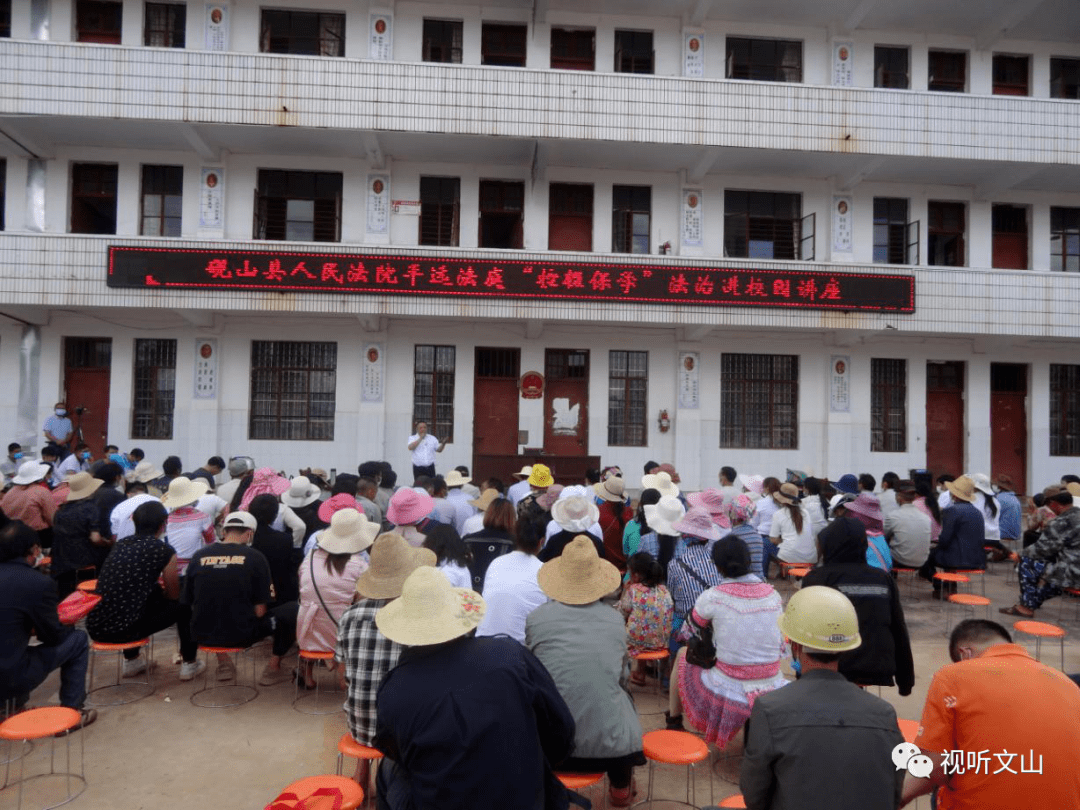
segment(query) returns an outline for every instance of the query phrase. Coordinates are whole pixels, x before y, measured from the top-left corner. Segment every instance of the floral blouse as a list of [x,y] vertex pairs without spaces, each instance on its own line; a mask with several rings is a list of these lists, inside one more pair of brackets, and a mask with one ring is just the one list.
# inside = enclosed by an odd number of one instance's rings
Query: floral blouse
[[642,651],[666,648],[672,629],[674,608],[673,601],[666,586],[662,584],[650,589],[641,583],[632,583],[625,588],[619,603],[619,610],[627,620],[627,632],[630,650],[634,653]]

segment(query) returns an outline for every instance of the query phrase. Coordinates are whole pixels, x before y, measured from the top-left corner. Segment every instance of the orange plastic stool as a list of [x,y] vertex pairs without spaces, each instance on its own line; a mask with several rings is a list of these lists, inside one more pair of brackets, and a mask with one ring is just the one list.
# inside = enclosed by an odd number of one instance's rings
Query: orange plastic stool
[[1036,637],[1036,660],[1041,660],[1041,642],[1043,638],[1055,638],[1060,642],[1061,656],[1061,668],[1064,672],[1064,639],[1066,634],[1064,629],[1049,623],[1031,620],[1022,620],[1014,623],[1013,627],[1018,632]]
[[[299,671],[301,675],[304,671],[304,662],[311,661],[315,663],[313,674],[316,686],[313,695],[305,691],[301,695],[300,676],[295,681],[293,707],[296,711],[310,715],[325,715],[337,713],[342,710],[342,704],[339,703],[320,708],[321,684],[317,671],[320,662],[325,666],[327,662],[333,661],[335,653],[326,651],[310,651],[300,650],[299,655]],[[309,707],[304,701],[314,696],[313,706]],[[328,690],[332,693],[342,694],[341,689]]]
[[[4,785],[19,784],[17,807],[22,808],[23,785],[32,780],[54,777],[64,779],[67,788],[65,797],[60,801],[46,806],[46,810],[64,805],[78,797],[86,788],[84,753],[84,735],[79,734],[79,771],[74,772],[71,751],[71,730],[76,728],[81,721],[81,712],[65,707],[44,707],[19,713],[0,724],[0,739],[24,744],[32,740],[50,738],[50,771],[23,777],[23,764],[27,757],[19,758],[19,774],[16,780],[10,781],[10,760],[5,773]],[[62,735],[66,745],[66,771],[56,771],[56,745],[57,735]]]
[[[687,732],[672,730],[656,730],[643,735],[643,751],[649,763],[648,793],[645,799],[636,806],[647,804],[651,807],[654,801],[678,804],[697,809],[695,776],[697,763],[709,759],[709,747],[701,738]],[[686,802],[671,799],[654,799],[653,792],[654,769],[656,763],[687,766]],[[710,805],[713,800],[713,789],[712,768],[709,772],[710,794]]]
[[980,584],[980,589],[981,595],[985,596],[985,570],[981,569],[956,569],[953,573],[963,575],[969,577],[977,577]]
[[[199,645],[198,650],[206,654],[207,666],[204,671],[202,687],[190,695],[190,700],[193,705],[206,708],[219,708],[239,706],[255,699],[259,693],[257,686],[255,656],[252,648],[213,647]],[[209,669],[209,658],[210,654],[224,654],[234,656],[235,677],[232,682],[212,687],[208,687]],[[252,676],[250,685],[240,683],[240,657],[247,652],[251,659]],[[210,696],[221,696],[225,694],[232,695],[232,701],[227,697],[221,697],[225,702],[218,702]]]
[[[556,772],[556,776],[563,785],[567,789],[579,792],[589,788],[595,788],[596,785],[602,785],[603,781],[606,777],[606,773],[584,773]],[[603,805],[594,801],[592,806],[599,807]],[[606,797],[601,801],[606,803]]]
[[904,719],[897,719],[898,726],[906,742],[913,742],[919,731],[920,725],[919,721]]
[[[351,734],[347,732],[339,739],[338,746],[337,768],[336,775],[343,776],[343,765],[344,757],[348,756],[360,760],[368,760],[374,763],[375,769],[383,758],[383,754],[378,750],[361,744],[352,738]],[[370,773],[369,780],[374,781],[374,767]],[[374,793],[369,790],[368,799]]]
[[801,569],[809,570],[813,567],[813,563],[791,563],[777,560],[782,578],[793,574],[794,571]]
[[792,568],[788,574],[793,578],[801,581],[813,568]]
[[958,605],[962,608],[972,608],[972,612],[979,607],[984,607],[984,617],[989,619],[989,608],[991,601],[988,597],[972,594],[958,594],[949,594],[946,604],[946,620],[945,635],[948,636],[951,630],[951,623],[952,605]]
[[[646,650],[636,654],[630,653],[631,660],[637,661],[654,662],[656,667],[656,684],[654,690],[654,696],[661,699],[660,686],[662,678],[661,662],[665,661],[670,658],[670,652],[666,649],[658,649],[656,650]],[[645,716],[650,715],[655,715],[663,713],[667,709],[666,700],[660,700],[660,705],[658,711],[638,711],[639,715]]]
[[[153,694],[155,689],[152,679],[153,649],[153,636],[138,641],[126,643],[108,643],[91,641],[90,646],[89,688],[87,692],[87,701],[99,706],[122,705],[134,702]],[[141,648],[147,646],[146,677],[144,681],[131,681],[123,683],[121,674],[124,650]],[[98,654],[116,653],[117,662],[115,683],[93,688],[96,658]],[[105,699],[102,694],[111,695],[115,693],[118,699]],[[135,696],[125,697],[133,691]]]
[[745,802],[741,794],[730,796],[722,800],[717,806],[720,808],[746,808]]
[[951,583],[957,586],[961,584],[970,582],[970,578],[962,574],[946,572],[936,572],[933,576],[934,580],[942,584],[943,588],[947,593],[947,584]]
[[282,790],[280,796],[292,794],[301,800],[309,797],[318,790],[325,789],[333,791],[339,791],[342,797],[341,810],[354,810],[360,806],[364,799],[364,790],[352,780],[342,776],[332,775],[322,775],[304,778],[292,783]]
[[95,591],[97,586],[97,579],[89,579],[78,583],[76,589],[81,591],[91,593]]

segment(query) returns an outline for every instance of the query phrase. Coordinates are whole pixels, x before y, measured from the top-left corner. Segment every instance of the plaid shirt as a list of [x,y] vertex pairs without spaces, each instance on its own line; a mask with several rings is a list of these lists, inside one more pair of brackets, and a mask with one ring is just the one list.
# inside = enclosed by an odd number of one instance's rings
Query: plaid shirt
[[668,564],[668,588],[674,602],[676,616],[682,618],[693,608],[697,599],[707,587],[687,571],[684,564],[696,573],[709,588],[720,584],[720,576],[710,554],[712,543],[693,542],[686,545],[685,549]]
[[392,600],[363,598],[348,608],[339,623],[336,660],[344,663],[348,689],[347,699],[344,705],[350,732],[354,739],[363,745],[371,746],[376,724],[376,695],[383,678],[397,663],[403,647],[380,634],[375,623],[375,613]]

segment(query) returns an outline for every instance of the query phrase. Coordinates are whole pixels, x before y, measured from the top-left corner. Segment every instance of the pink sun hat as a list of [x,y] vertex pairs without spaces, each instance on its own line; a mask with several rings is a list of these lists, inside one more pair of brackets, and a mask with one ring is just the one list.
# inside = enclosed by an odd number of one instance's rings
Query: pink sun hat
[[683,535],[687,535],[707,541],[719,539],[721,535],[719,526],[713,520],[706,508],[695,506],[689,509],[680,520],[673,523],[673,528]]
[[396,526],[414,525],[429,515],[434,510],[434,499],[428,494],[418,492],[412,488],[404,487],[393,494],[387,510],[387,520]]
[[246,511],[252,500],[259,495],[266,494],[271,494],[278,497],[290,489],[291,483],[288,479],[280,475],[271,468],[265,467],[255,471],[251,482],[241,500],[239,511]]
[[321,521],[329,524],[334,514],[346,508],[358,509],[357,501],[355,497],[346,493],[340,493],[333,496],[319,506],[318,512],[318,516]]
[[710,488],[698,493],[693,493],[687,496],[687,501],[690,506],[702,508],[706,510],[715,524],[722,529],[731,529],[731,524],[724,503],[724,496],[720,491],[714,488]]

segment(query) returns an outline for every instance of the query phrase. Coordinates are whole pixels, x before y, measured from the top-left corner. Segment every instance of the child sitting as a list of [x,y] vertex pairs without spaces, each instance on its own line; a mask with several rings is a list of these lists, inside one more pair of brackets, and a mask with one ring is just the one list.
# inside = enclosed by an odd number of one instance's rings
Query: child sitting
[[[672,629],[674,606],[666,585],[662,584],[663,570],[659,563],[647,552],[638,552],[630,556],[627,562],[631,582],[624,590],[618,607],[626,619],[630,655],[636,655],[644,651],[666,649]],[[631,681],[637,685],[645,685],[646,661],[638,661],[636,670],[631,674]]]

